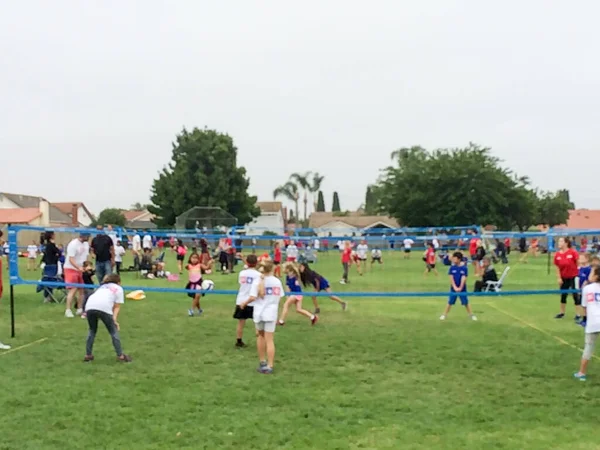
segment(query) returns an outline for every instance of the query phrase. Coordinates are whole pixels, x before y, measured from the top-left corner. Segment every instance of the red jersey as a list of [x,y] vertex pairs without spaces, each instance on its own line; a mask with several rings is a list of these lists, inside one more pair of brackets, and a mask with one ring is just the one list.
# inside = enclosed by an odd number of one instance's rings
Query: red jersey
[[561,279],[568,279],[577,277],[579,272],[578,267],[578,260],[579,256],[577,251],[571,248],[563,252],[560,251],[556,253],[554,259],[554,264],[558,267]]
[[157,244],[157,246],[160,250],[161,249],[164,247],[164,241],[161,239],[160,239]]
[[508,248],[510,247],[511,243],[511,242],[510,238],[505,238],[504,243],[505,247]]
[[233,248],[233,243],[231,238],[226,238],[225,242],[227,246],[229,246],[230,247],[228,251],[228,253],[232,254],[235,253],[235,248]]
[[342,253],[341,259],[342,263],[350,263],[351,259],[351,255],[352,251],[350,248],[345,248]]
[[280,248],[275,248],[274,253],[274,262],[281,262],[282,253]]
[[469,251],[470,255],[475,255],[477,252],[477,239],[471,239],[470,242],[469,247]]
[[436,260],[436,257],[435,250],[431,248],[430,248],[428,249],[427,249],[425,257],[426,261],[427,264],[431,265],[435,264]]

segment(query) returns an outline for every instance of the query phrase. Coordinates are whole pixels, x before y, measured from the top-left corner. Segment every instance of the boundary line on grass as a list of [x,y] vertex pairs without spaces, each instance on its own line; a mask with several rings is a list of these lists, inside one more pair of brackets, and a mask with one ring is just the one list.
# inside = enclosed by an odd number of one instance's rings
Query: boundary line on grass
[[1,353],[0,352],[0,356],[3,356],[22,349],[26,348],[45,341],[49,338],[45,337],[35,341],[22,345],[18,347],[12,348]]
[[[581,352],[583,351],[583,349],[565,340],[560,337],[555,335],[528,322],[518,317],[499,308],[492,303],[488,303],[488,307],[489,306],[501,313],[511,318],[516,321],[529,327],[535,330],[552,338],[558,342],[564,345],[568,346]],[[600,360],[600,356],[592,355],[593,359]]]

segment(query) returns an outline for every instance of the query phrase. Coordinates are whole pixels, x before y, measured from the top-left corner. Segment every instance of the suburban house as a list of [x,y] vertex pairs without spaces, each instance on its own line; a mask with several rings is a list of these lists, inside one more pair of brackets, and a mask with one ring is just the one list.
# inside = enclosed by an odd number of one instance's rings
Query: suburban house
[[286,215],[286,211],[281,202],[275,201],[269,202],[257,202],[257,205],[260,209],[261,214],[246,226],[245,230],[247,235],[261,235],[267,232],[278,234],[283,234],[285,229]]
[[151,213],[146,209],[142,210],[127,210],[121,211],[126,220],[125,228],[144,229],[156,229],[157,227],[152,221],[155,217],[155,215]]
[[5,193],[0,193],[0,224],[4,225],[9,224],[17,224],[39,226],[51,226],[56,227],[73,225],[72,218],[50,203],[45,199],[40,197],[25,195]]
[[334,236],[350,236],[354,233],[376,229],[394,229],[400,227],[399,223],[393,218],[386,216],[374,216],[364,215],[361,210],[356,212],[340,213],[335,214],[330,212],[316,212],[311,214],[309,221],[309,228],[312,228],[318,236],[328,236],[330,232]]
[[600,230],[600,210],[579,209],[569,210],[569,217],[566,224],[555,227],[557,228],[580,229],[587,229]]
[[78,224],[78,226],[89,227],[92,223],[94,219],[93,215],[82,202],[60,202],[58,203],[52,203],[52,205],[60,210],[71,218],[73,224]]

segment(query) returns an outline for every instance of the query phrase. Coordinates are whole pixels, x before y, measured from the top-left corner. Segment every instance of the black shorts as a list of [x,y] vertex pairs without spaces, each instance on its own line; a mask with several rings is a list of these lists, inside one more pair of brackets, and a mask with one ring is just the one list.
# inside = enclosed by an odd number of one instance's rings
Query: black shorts
[[372,263],[377,262],[381,263],[381,257],[372,257],[371,260]]
[[360,258],[359,256],[358,261],[362,262],[366,262],[367,260],[367,258]]
[[411,253],[411,249],[409,249],[405,248],[404,251],[404,253]]
[[237,320],[245,320],[252,319],[253,317],[253,307],[248,305],[245,309],[241,309],[237,304],[234,312],[233,317],[233,318]]
[[185,257],[185,255],[180,255],[178,254],[176,259],[178,260],[176,261],[184,261]]
[[280,261],[273,261],[273,264],[276,266],[280,265]]
[[430,271],[436,268],[434,267],[437,265],[433,264],[427,264],[427,270]]

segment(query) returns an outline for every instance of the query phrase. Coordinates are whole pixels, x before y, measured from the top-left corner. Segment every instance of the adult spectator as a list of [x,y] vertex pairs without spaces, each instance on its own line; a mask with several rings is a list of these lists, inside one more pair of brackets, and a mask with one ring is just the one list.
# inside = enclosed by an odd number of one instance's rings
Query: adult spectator
[[142,256],[141,238],[137,230],[134,230],[134,235],[132,238],[132,246],[131,244],[133,254],[134,256],[134,269],[138,271],[140,264],[140,259]]
[[116,247],[117,245],[117,241],[119,240],[117,234],[113,229],[112,225],[108,224],[106,228],[106,233],[111,239],[113,243],[113,247]]
[[149,230],[146,230],[145,234],[142,240],[142,246],[144,251],[146,251],[148,249],[152,250],[153,246],[152,241],[152,236],[149,234]]
[[[89,254],[89,246],[88,242],[89,238],[89,233],[81,233],[78,238],[74,239],[67,245],[66,256],[64,267],[64,273],[65,283],[70,284],[76,284],[83,285],[83,263],[86,261]],[[74,317],[71,308],[73,303],[73,299],[77,296],[77,315],[82,315],[83,287],[67,286],[68,293],[67,295],[65,317],[70,318]]]
[[492,265],[489,257],[485,256],[482,260],[482,279],[475,281],[474,292],[480,292],[484,290],[488,283],[488,281],[493,282],[497,282],[498,278],[497,273]]
[[49,231],[45,232],[44,243],[44,250],[42,258],[42,262],[46,267],[51,266],[58,266],[59,261],[60,257],[60,251],[56,245],[55,240],[55,236],[54,232]]
[[[115,250],[113,242],[110,236],[104,233],[99,233],[92,239],[91,247],[96,259],[96,263],[95,267],[97,279],[99,283],[103,282],[105,276],[111,274],[115,263]],[[97,226],[98,231],[103,232],[103,226]]]
[[[557,269],[558,282],[561,291],[570,290],[575,291],[576,284],[575,280],[579,274],[578,263],[579,256],[577,251],[572,248],[570,239],[562,236],[558,241],[558,252],[555,253],[554,263]],[[582,315],[581,310],[581,297],[577,292],[572,293],[577,313],[576,311],[575,321],[579,321]],[[568,293],[561,293],[560,313],[555,316],[556,319],[562,319],[566,312],[566,306]]]

